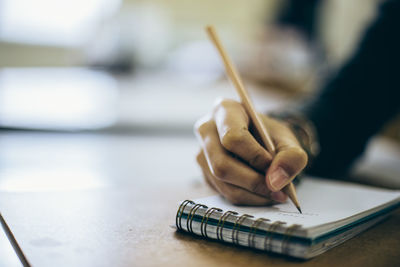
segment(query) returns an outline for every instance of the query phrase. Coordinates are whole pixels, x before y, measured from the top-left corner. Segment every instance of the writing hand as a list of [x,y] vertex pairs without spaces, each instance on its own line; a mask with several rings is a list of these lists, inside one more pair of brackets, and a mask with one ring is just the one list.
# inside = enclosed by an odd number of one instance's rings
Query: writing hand
[[215,107],[211,114],[200,119],[195,125],[195,132],[201,145],[201,150],[196,158],[206,180],[210,185],[229,201],[238,205],[269,205],[272,201],[285,202],[288,197],[280,190],[293,180],[295,176],[303,170],[307,163],[307,155],[298,142],[291,130],[283,123],[263,115],[261,117],[275,144],[277,152],[274,157],[260,144],[252,133],[250,120],[243,106],[238,102],[231,100],[221,100]]

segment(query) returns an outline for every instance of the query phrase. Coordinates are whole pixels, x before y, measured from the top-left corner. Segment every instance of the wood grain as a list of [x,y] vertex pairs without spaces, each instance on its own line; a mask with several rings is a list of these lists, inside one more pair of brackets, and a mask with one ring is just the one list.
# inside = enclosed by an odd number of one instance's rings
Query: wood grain
[[389,219],[360,235],[312,260],[304,261],[203,239],[203,238],[176,231],[173,227],[178,201],[190,197],[198,197],[211,193],[207,187],[193,183],[177,187],[159,189],[139,188],[56,193],[3,193],[0,197],[1,209],[5,218],[12,229],[27,257],[34,266],[243,266],[299,266],[327,266],[333,263],[337,266],[400,266],[400,232],[398,228],[400,221],[400,210],[396,211]]
[[[42,172],[34,172],[38,169],[54,169],[52,178],[65,184],[65,169],[76,169],[83,165],[98,172],[87,172],[91,179],[100,179],[105,186],[95,189],[46,192],[0,192],[0,211],[32,266],[227,266],[335,266],[400,266],[400,209],[385,221],[356,237],[310,261],[303,261],[208,240],[178,232],[169,226],[174,224],[178,201],[214,194],[202,181],[200,169],[196,167],[194,157],[198,148],[194,137],[163,137],[75,134],[77,135],[19,132],[10,133],[2,132],[0,140],[1,182],[9,181],[6,174],[21,173],[21,178],[40,183]],[[86,177],[82,176],[79,180],[72,180],[81,184]],[[386,149],[381,153],[388,154]],[[375,159],[374,163],[381,162]]]

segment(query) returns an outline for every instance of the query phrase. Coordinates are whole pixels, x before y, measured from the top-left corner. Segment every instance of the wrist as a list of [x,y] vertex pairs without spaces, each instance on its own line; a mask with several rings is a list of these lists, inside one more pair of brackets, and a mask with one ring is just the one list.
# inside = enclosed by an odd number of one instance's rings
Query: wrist
[[308,156],[309,160],[308,167],[312,163],[313,159],[318,156],[320,149],[317,133],[315,127],[312,122],[300,113],[296,112],[272,112],[267,115],[272,118],[276,119],[284,123],[289,127],[296,137],[298,141]]

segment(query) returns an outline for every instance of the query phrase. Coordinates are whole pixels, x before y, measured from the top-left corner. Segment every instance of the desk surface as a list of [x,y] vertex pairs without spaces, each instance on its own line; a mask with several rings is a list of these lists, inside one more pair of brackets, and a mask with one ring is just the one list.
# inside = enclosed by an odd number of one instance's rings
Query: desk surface
[[314,259],[305,262],[284,257],[219,243],[177,232],[172,227],[179,200],[209,195],[213,193],[202,181],[199,170],[193,159],[198,147],[192,136],[134,136],[75,134],[3,133],[0,139],[0,160],[2,164],[0,171],[0,210],[31,264],[37,266],[185,266],[264,266],[271,264],[288,266],[295,265],[315,266],[329,264],[359,266],[400,266],[400,232],[398,228],[400,221],[400,210],[396,211],[391,217],[375,227]]
[[340,266],[400,266],[400,232],[398,228],[400,220],[400,210],[394,213],[389,219],[356,237],[314,259],[304,262],[279,256],[206,240],[183,233],[178,233],[172,227],[177,207],[177,201],[189,197],[196,197],[209,193],[203,185],[189,182],[176,187],[148,188],[142,186],[123,190],[91,190],[75,192],[41,193],[5,193],[0,196],[0,203],[8,202],[2,212],[26,256],[33,266],[245,266],[265,266],[271,264],[286,266],[296,265],[313,266],[326,266],[330,263]]

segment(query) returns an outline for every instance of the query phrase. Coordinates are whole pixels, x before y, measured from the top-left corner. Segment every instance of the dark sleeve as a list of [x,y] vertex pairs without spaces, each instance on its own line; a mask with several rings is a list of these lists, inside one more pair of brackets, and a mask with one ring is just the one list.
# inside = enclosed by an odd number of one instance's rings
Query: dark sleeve
[[282,9],[278,14],[276,21],[277,24],[284,25],[292,26],[297,28],[301,31],[311,40],[315,38],[316,30],[316,19],[321,0],[287,0],[284,5]]
[[320,143],[320,154],[314,161],[309,172],[316,175],[332,176],[345,173],[354,161],[363,151],[369,138],[380,130],[384,124],[399,111],[400,101],[400,58],[399,54],[400,44],[400,1],[386,1],[380,8],[377,18],[364,35],[357,50],[352,57],[335,76],[326,85],[317,97],[304,108],[305,115],[315,124]]

